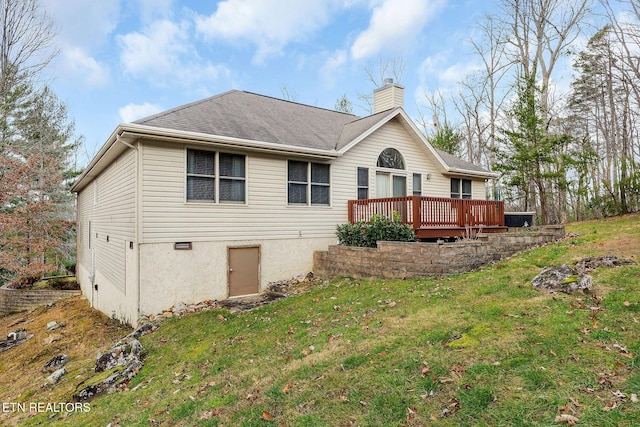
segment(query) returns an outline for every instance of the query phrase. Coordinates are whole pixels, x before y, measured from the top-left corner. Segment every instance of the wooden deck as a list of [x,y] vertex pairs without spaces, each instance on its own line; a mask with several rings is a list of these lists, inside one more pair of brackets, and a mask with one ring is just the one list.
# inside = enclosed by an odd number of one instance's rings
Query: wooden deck
[[399,215],[402,221],[413,226],[417,239],[444,238],[472,236],[479,232],[506,232],[504,212],[504,202],[498,201],[459,199],[417,196],[354,200],[348,200],[348,219],[350,223],[363,222],[368,222],[373,215],[378,214],[393,218],[394,212]]

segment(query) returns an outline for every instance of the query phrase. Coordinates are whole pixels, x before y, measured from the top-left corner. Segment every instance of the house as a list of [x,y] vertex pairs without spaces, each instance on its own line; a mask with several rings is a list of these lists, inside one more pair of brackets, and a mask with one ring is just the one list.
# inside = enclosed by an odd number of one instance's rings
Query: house
[[[399,204],[418,201],[425,196],[450,203],[452,199],[485,202],[485,181],[493,176],[490,172],[432,148],[403,109],[403,87],[390,81],[374,92],[375,113],[365,118],[242,91],[234,90],[117,127],[71,188],[77,195],[77,276],[83,292],[93,306],[115,318],[132,323],[141,315],[160,312],[179,302],[187,303],[259,293],[269,282],[285,279],[312,270],[313,253],[336,243],[336,225],[355,219],[352,202],[392,200],[407,220],[417,222],[413,207],[402,208]],[[359,214],[376,212],[377,206],[359,207]]]

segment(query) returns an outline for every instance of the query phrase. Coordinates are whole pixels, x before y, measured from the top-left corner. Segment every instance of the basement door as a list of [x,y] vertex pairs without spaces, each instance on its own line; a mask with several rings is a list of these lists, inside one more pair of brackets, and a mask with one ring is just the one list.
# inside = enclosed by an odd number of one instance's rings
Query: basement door
[[228,250],[228,283],[229,297],[241,296],[259,293],[260,252],[260,247],[230,247]]

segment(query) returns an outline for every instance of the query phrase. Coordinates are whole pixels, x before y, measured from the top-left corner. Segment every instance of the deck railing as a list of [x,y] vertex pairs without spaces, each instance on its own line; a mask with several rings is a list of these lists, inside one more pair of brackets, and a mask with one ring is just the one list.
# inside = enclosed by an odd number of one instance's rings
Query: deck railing
[[354,200],[348,200],[348,219],[350,223],[363,222],[368,222],[374,214],[380,214],[392,219],[396,212],[404,223],[412,224],[414,229],[429,228],[452,228],[504,226],[504,202],[498,201],[475,200],[417,196],[398,197]]

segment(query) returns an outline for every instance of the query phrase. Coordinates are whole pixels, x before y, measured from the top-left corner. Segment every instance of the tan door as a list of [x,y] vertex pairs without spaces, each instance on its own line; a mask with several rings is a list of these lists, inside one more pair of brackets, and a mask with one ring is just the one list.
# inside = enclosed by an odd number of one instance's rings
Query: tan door
[[228,269],[229,297],[256,294],[259,290],[259,273],[260,251],[260,247],[243,247],[239,248],[228,248]]

